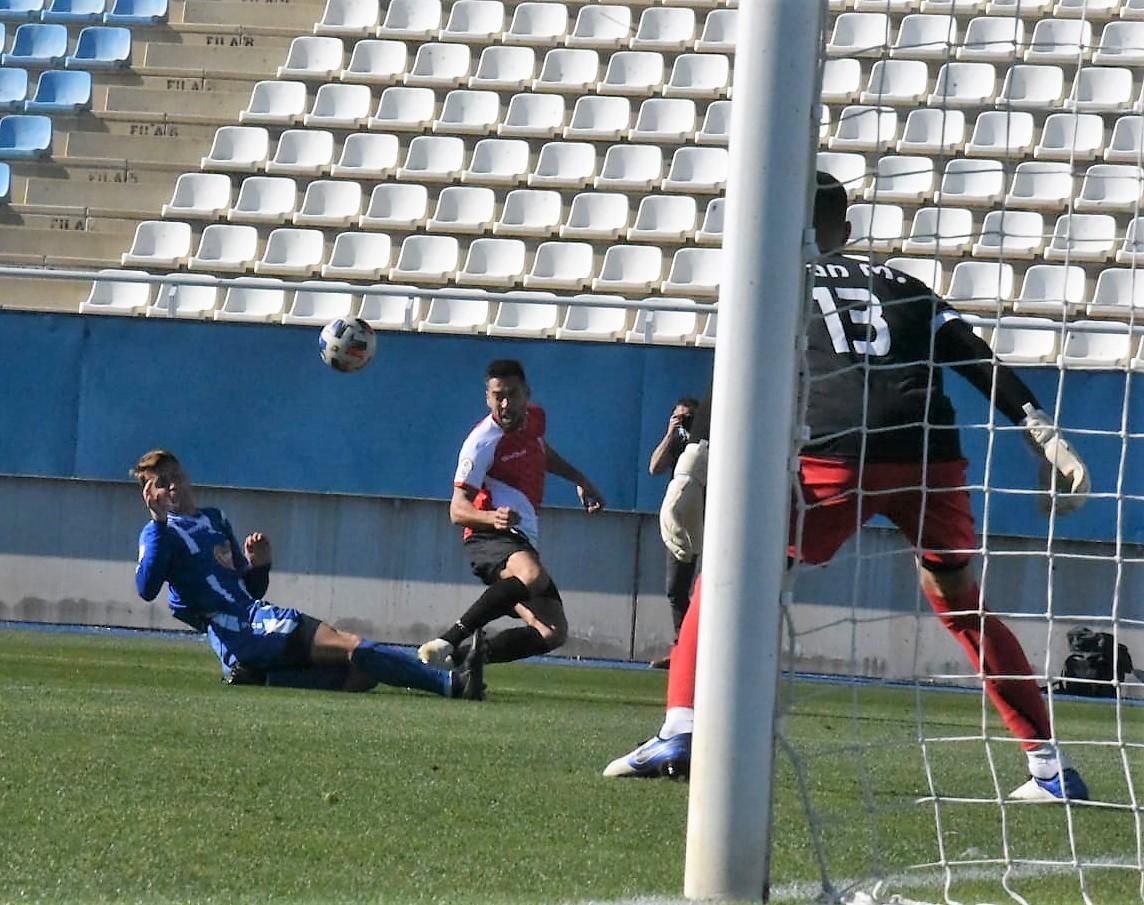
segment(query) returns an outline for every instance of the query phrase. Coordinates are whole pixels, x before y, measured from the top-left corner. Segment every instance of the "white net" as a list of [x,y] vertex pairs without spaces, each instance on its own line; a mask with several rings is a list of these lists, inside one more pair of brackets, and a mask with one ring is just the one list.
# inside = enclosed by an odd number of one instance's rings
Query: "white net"
[[[830,3],[825,34],[819,167],[848,189],[853,271],[866,277],[867,295],[809,306],[808,334],[833,318],[863,325],[863,341],[843,341],[835,372],[806,359],[804,428],[815,430],[814,383],[837,386],[848,371],[864,386],[859,462],[845,504],[824,519],[837,497],[798,506],[799,555],[830,564],[795,568],[786,591],[784,653],[788,668],[776,792],[772,894],[794,899],[806,892],[783,880],[818,873],[826,900],[1055,903],[1143,901],[1144,688],[1128,664],[1133,653],[1144,667],[1144,309],[1142,190],[1144,4],[1126,0],[844,0]],[[1085,506],[1072,514],[1060,474],[1044,494],[1026,434],[996,408],[998,388],[983,394],[946,368],[927,367],[931,386],[939,369],[957,413],[975,534],[948,559],[969,553],[980,590],[954,595],[944,621],[920,589],[913,551],[923,532],[903,538],[901,489],[879,483],[887,457],[876,389],[896,367],[877,348],[879,311],[870,300],[882,261],[923,281],[958,309],[992,349],[987,368],[1013,367],[1087,464],[1093,488]],[[1031,769],[1013,726],[1019,726],[1032,674],[1047,712],[1049,747],[1071,761],[1088,786],[1089,800],[1036,804],[1014,798]],[[927,520],[943,519],[944,497],[931,477],[898,478]],[[931,407],[918,422],[926,468],[944,458],[940,419]],[[1025,651],[1031,674],[992,650],[1004,623]],[[855,535],[831,557],[824,528],[841,519]],[[988,684],[1018,712],[1004,720],[989,698]],[[964,628],[961,648],[945,623]],[[923,363],[938,354],[932,336]]]

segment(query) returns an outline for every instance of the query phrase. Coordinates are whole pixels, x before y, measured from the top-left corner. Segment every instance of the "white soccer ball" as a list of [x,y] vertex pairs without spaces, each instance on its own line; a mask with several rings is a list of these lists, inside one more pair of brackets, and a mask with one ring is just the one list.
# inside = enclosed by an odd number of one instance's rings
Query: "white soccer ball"
[[340,318],[327,323],[321,331],[319,338],[319,353],[323,362],[335,370],[343,372],[351,372],[363,369],[372,359],[376,350],[376,337],[373,328],[361,318]]

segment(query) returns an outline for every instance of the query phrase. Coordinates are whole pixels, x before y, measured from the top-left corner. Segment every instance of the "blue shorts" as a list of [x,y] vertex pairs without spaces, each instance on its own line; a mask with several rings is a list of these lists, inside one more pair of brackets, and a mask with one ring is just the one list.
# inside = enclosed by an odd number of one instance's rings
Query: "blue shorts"
[[207,629],[209,640],[225,671],[241,666],[253,669],[305,668],[311,666],[310,649],[320,621],[293,608],[283,608],[256,601],[248,608],[245,619],[220,614],[211,617]]

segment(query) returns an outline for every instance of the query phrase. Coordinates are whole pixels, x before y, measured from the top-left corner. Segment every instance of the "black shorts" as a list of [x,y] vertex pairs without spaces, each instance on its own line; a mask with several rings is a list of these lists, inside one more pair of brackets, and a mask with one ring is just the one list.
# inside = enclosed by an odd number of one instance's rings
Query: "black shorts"
[[304,613],[299,613],[299,623],[297,627],[289,636],[283,651],[281,663],[275,664],[275,668],[306,668],[313,665],[311,654],[312,644],[321,621]]
[[490,586],[500,580],[502,572],[509,558],[516,552],[524,551],[533,554],[539,561],[539,554],[524,534],[516,529],[501,530],[474,531],[464,541],[465,552],[469,559],[472,572],[485,584]]

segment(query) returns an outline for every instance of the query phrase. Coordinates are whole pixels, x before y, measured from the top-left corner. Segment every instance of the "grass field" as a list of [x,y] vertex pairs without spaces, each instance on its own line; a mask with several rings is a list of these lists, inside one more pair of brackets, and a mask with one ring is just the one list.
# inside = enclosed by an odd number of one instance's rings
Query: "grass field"
[[[204,644],[155,638],[0,631],[0,902],[119,903],[547,903],[678,899],[681,889],[687,786],[666,781],[604,780],[603,764],[653,732],[660,720],[664,675],[647,671],[520,665],[490,669],[491,699],[482,705],[390,690],[350,695],[220,686],[213,657]],[[914,803],[929,791],[915,738],[917,707],[924,706],[927,734],[972,735],[980,731],[980,703],[975,695],[799,683],[787,734],[799,751],[835,882],[938,859],[934,805]],[[790,761],[779,757],[772,876],[777,901],[813,898],[819,876]],[[1002,855],[1001,809],[994,805],[943,803],[940,822],[948,860],[985,861]],[[1137,864],[1137,814],[1078,807],[1070,813],[1079,860]],[[1015,858],[1070,859],[1066,809],[1025,805],[1004,809],[1008,849]],[[993,787],[983,742],[932,745],[930,759],[942,794],[986,796]],[[1021,868],[1009,882],[1032,904],[1051,905],[1083,901],[1076,873],[1051,866]],[[1116,748],[1074,748],[1096,795],[1105,800],[1131,801],[1120,753]],[[950,897],[965,902],[1012,902],[1000,885],[1001,866],[986,864],[956,868]],[[1139,869],[1087,869],[1091,901],[1114,905],[1141,901]],[[1072,702],[1059,707],[1070,738],[1115,738],[1114,707]],[[896,889],[914,900],[943,901],[940,875],[925,871],[908,875]],[[995,744],[992,753],[1004,788],[1023,780],[1022,759],[1011,745]],[[1128,740],[1143,742],[1142,710],[1121,711]],[[1144,762],[1130,764],[1136,790],[1144,780]]]

